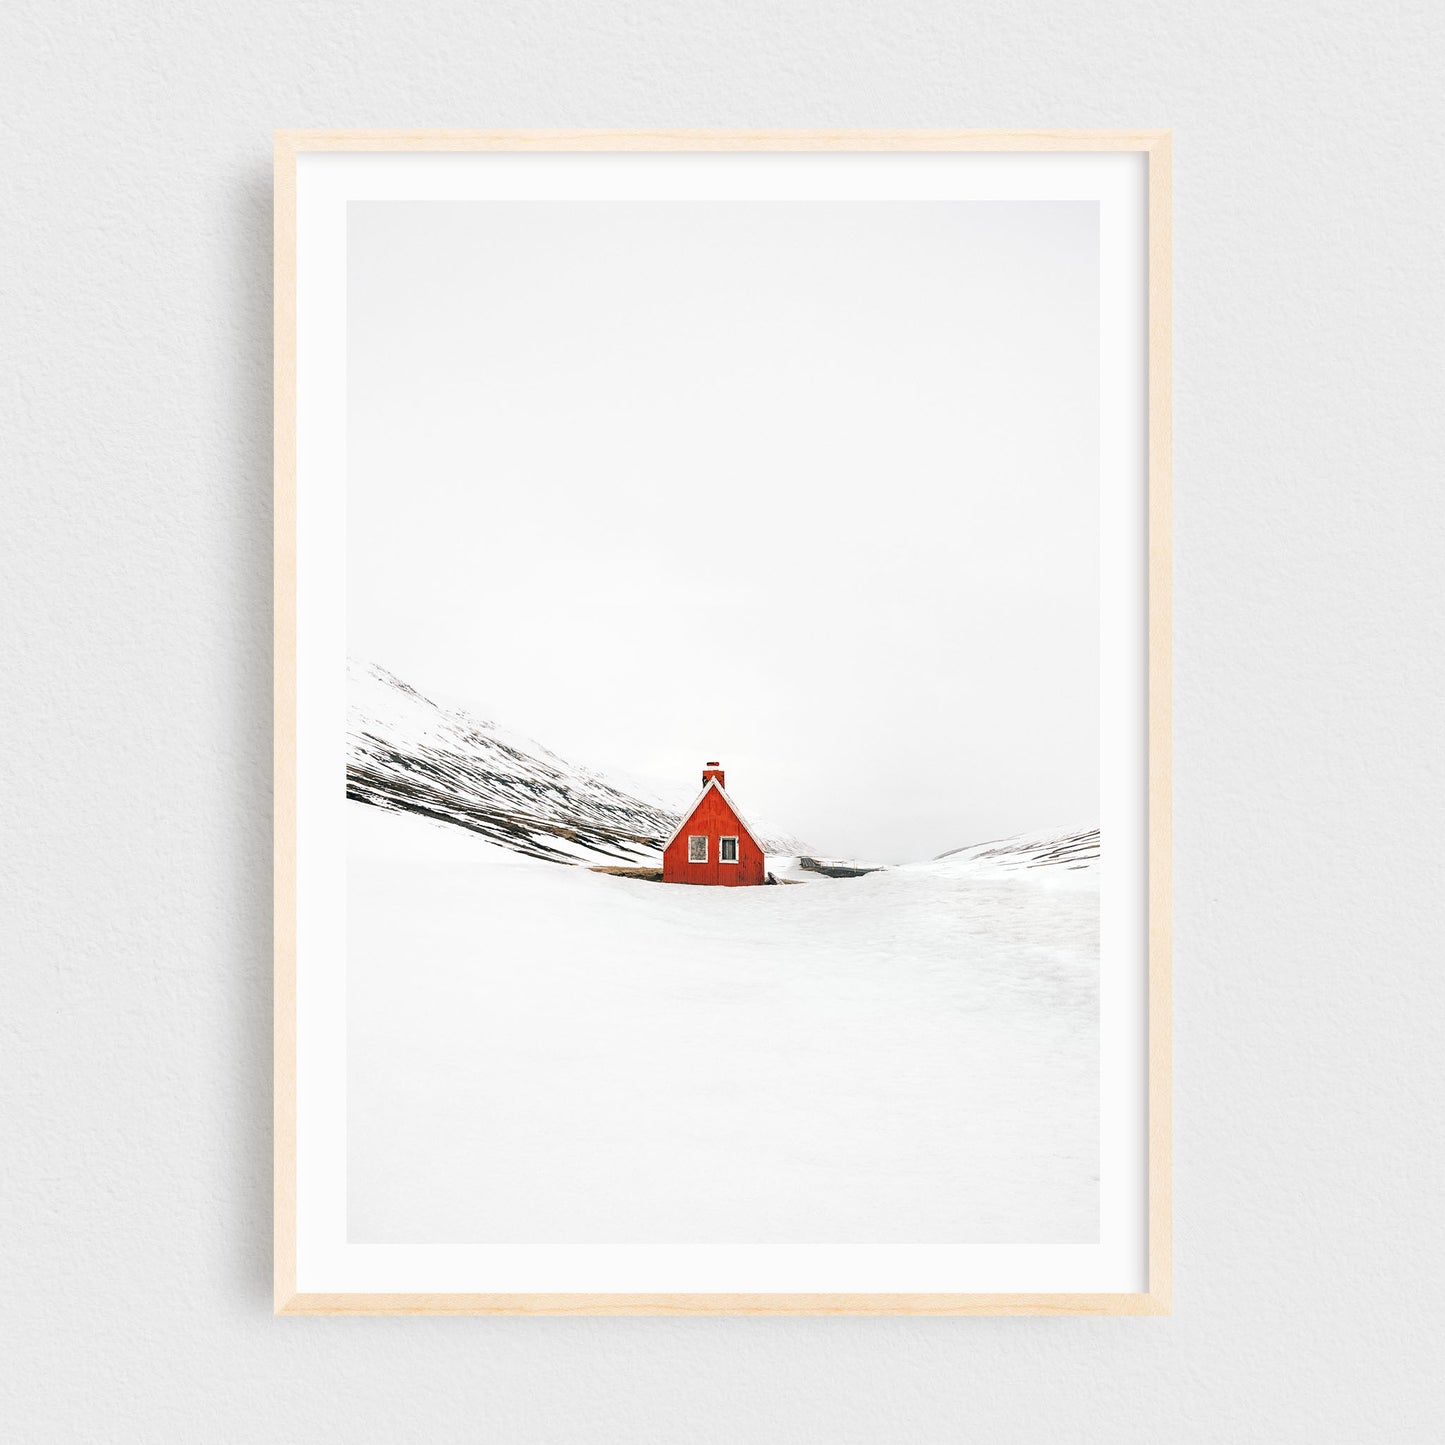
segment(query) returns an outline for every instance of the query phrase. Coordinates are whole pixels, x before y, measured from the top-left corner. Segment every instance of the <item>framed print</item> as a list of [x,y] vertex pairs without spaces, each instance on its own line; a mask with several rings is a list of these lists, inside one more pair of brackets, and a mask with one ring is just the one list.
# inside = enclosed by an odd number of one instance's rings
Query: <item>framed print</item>
[[278,1313],[1160,1314],[1169,1311],[1169,153],[1167,132],[358,132],[280,132],[276,145],[275,1284]]

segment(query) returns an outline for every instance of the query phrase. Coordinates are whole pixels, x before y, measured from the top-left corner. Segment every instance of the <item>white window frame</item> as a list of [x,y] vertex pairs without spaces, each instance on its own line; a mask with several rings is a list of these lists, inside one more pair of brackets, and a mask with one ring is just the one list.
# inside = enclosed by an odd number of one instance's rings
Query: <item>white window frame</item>
[[[708,835],[688,835],[688,862],[695,864],[706,864],[709,860]],[[694,856],[694,845],[697,841],[702,843],[702,857]]]
[[[736,865],[739,861],[739,838],[736,834],[719,837],[719,862]],[[730,842],[734,845],[732,858],[726,858],[724,844]]]

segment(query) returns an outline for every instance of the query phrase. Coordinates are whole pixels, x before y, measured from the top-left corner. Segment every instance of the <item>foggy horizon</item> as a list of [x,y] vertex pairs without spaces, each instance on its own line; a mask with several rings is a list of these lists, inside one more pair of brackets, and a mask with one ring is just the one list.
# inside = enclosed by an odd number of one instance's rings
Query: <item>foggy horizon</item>
[[881,862],[916,860],[1013,834],[1097,824],[1099,775],[1098,225],[1094,202],[352,202],[349,231],[348,649],[436,701],[495,721],[582,765],[687,791],[707,758],[720,758],[738,807],[823,854]]

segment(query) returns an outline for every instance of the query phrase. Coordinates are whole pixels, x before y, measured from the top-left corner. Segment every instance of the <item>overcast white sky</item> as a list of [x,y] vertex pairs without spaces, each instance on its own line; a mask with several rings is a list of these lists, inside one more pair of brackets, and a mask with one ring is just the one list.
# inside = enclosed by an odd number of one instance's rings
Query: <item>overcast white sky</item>
[[692,784],[704,760],[721,757],[740,807],[827,853],[898,862],[1022,830],[1097,822],[1099,729],[1098,218],[1094,202],[884,202],[831,203],[363,202],[349,207],[348,649],[435,697],[512,726],[583,763]]

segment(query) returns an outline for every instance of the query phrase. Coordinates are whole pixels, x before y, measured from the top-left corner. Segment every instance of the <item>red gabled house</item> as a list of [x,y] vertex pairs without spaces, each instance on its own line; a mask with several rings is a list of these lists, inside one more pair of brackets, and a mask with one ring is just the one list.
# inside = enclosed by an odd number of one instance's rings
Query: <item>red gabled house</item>
[[672,836],[664,843],[663,882],[725,886],[762,885],[766,880],[764,849],[724,790],[724,774],[718,762],[708,762],[702,775],[703,789]]

